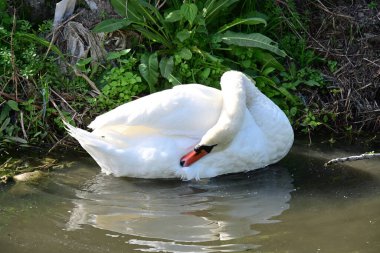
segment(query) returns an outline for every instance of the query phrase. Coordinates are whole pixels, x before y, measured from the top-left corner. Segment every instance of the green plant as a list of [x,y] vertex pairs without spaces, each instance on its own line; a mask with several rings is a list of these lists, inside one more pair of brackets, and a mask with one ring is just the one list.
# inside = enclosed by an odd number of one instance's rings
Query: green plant
[[[196,71],[197,67],[193,59],[199,60],[210,69],[210,73],[217,72],[221,69],[227,69],[228,65],[222,66],[226,51],[231,50],[232,46],[260,48],[281,56],[286,56],[285,52],[279,49],[276,43],[269,38],[259,33],[245,33],[233,31],[235,27],[258,25],[266,25],[266,20],[259,15],[253,15],[242,18],[235,18],[223,25],[219,24],[220,18],[226,16],[226,10],[234,6],[239,0],[210,0],[193,3],[185,2],[179,5],[174,3],[162,11],[146,1],[140,0],[113,0],[111,2],[117,12],[126,18],[119,20],[105,20],[93,29],[97,32],[109,32],[123,28],[132,29],[142,34],[157,49],[153,54],[145,53],[141,56],[139,69],[142,77],[149,84],[150,92],[154,91],[159,84],[160,76],[174,85],[190,79],[190,74],[194,83],[207,79],[208,70]],[[190,73],[190,69],[195,71]]]
[[337,70],[337,66],[338,62],[337,61],[329,60],[327,61],[327,65],[331,73],[332,71],[332,73],[335,72]]
[[1,106],[0,121],[0,137],[3,141],[0,145],[4,144],[4,142],[17,142],[22,144],[26,144],[28,142],[24,139],[13,135],[19,130],[17,125],[12,124],[12,121],[14,121],[14,117],[15,113],[20,111],[19,106],[18,108],[18,103],[13,100],[9,100],[6,102],[4,101]]
[[378,3],[375,1],[370,1],[372,2],[368,3],[368,8],[373,10],[377,8],[378,7]]
[[[57,54],[62,57],[62,53],[53,45],[40,36],[37,32],[44,33],[48,32],[51,27],[51,22],[45,22],[39,26],[38,31],[33,30],[32,26],[27,20],[17,20],[15,14],[12,19],[6,12],[0,11],[0,103],[0,145],[7,146],[14,144],[28,145],[33,143],[54,142],[58,140],[57,134],[64,129],[60,117],[67,117],[67,113],[59,110],[57,104],[68,104],[65,98],[71,96],[66,92],[70,91],[73,97],[78,92],[84,92],[88,90],[79,78],[68,77],[62,74],[60,68],[56,63]],[[70,106],[70,110],[78,110],[86,105],[79,95],[74,103]],[[8,9],[3,5],[4,1],[0,1],[0,10]],[[48,53],[47,48],[51,49]]]
[[322,61],[321,57],[317,55],[316,55],[314,51],[308,48],[306,40],[303,38],[298,38],[296,35],[292,34],[287,34],[280,39],[279,43],[282,48],[288,53],[290,57],[292,57],[295,62],[297,62],[297,65],[301,67],[301,68],[305,67],[309,67],[313,64],[318,61]]
[[110,67],[105,70],[100,80],[101,88],[102,93],[97,98],[93,99],[93,103],[96,103],[96,108],[102,110],[111,109],[119,105],[130,101],[134,98],[146,92],[148,88],[147,85],[142,82],[142,79],[137,70],[137,59],[127,53],[131,50],[127,49],[122,51],[109,53],[107,57],[108,62],[114,61],[118,65],[115,67]]
[[1,0],[0,3],[0,27],[8,26],[12,23],[12,19],[8,13],[7,12],[7,2],[5,0]]
[[[96,26],[94,31],[107,32],[119,29],[131,29],[141,33],[153,51],[135,55],[139,61],[140,76],[148,83],[150,92],[182,83],[203,83],[211,86],[218,87],[220,77],[225,70],[232,69],[239,69],[250,75],[256,82],[257,87],[283,109],[295,127],[299,127],[308,132],[319,126],[314,124],[311,116],[318,118],[326,114],[317,111],[313,114],[305,109],[305,102],[298,97],[300,90],[310,90],[322,88],[325,84],[321,72],[315,69],[312,65],[321,64],[326,64],[324,60],[308,47],[306,39],[299,36],[296,30],[303,30],[308,21],[307,17],[299,15],[296,9],[294,1],[288,1],[285,10],[278,3],[272,2],[263,3],[253,0],[227,0],[185,1],[181,3],[176,1],[169,1],[165,8],[159,9],[149,2],[141,0],[113,0],[112,3],[116,11],[125,18],[118,20],[106,20]],[[281,57],[285,56],[285,50],[293,60],[285,67]],[[279,39],[279,45],[262,33],[271,34]],[[328,65],[331,71],[336,69],[336,63],[330,61]],[[229,15],[230,12],[240,13],[240,17]],[[266,15],[257,11],[262,9],[270,14]]]

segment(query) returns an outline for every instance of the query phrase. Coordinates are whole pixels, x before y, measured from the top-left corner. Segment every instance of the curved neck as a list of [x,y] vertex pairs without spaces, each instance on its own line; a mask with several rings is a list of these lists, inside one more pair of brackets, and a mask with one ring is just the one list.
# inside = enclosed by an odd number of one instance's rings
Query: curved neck
[[[223,149],[224,146],[228,145],[241,129],[247,108],[256,124],[261,130],[263,135],[270,145],[269,146],[275,150],[283,150],[284,154],[288,152],[293,142],[294,136],[293,130],[289,121],[285,114],[276,104],[263,94],[259,90],[250,79],[240,72],[234,71],[229,71],[224,73],[221,79],[223,102],[222,109],[217,123],[205,133],[199,144],[209,146],[217,145],[217,148]],[[278,151],[273,153],[278,155]]]
[[[221,79],[221,83],[223,102],[221,113],[217,122],[213,127],[208,130],[201,140],[200,145],[214,145],[223,146],[229,144],[230,142],[239,131],[243,121],[245,112],[247,105],[255,94],[254,87],[245,75],[239,72],[233,71],[229,71],[224,73]],[[253,88],[247,87],[252,86]]]

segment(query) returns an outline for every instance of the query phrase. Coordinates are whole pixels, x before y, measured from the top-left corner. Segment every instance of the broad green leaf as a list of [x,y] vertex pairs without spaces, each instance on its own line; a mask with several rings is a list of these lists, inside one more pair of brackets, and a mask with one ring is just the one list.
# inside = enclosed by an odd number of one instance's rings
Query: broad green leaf
[[203,16],[206,20],[206,24],[207,23],[211,22],[211,20],[219,16],[217,15],[224,12],[223,11],[229,7],[231,5],[240,0],[208,0],[204,5],[203,12]]
[[84,67],[88,64],[93,60],[90,56],[89,58],[81,59],[76,63],[76,66],[80,67]]
[[297,113],[297,107],[292,107],[289,112],[291,116],[295,116]]
[[161,33],[165,38],[166,36],[165,32],[169,29],[166,27],[165,20],[160,13],[158,9],[153,5],[146,1],[140,0],[129,0],[127,1],[128,13],[133,10],[133,15],[137,15],[140,16],[140,20],[138,21],[142,21],[144,27],[152,26],[152,24],[157,31],[158,29],[157,33]]
[[267,23],[266,20],[262,18],[258,17],[251,17],[249,18],[238,18],[231,22],[232,23],[227,24],[220,28],[218,32],[223,32],[229,29],[234,26],[243,24],[246,25],[251,25],[264,24],[266,27]]
[[[128,0],[111,0],[111,3],[116,12],[123,17],[125,17],[129,20],[133,21],[143,21],[143,15],[137,11],[134,5],[134,3]],[[127,7],[128,5],[128,9]]]
[[162,58],[159,65],[161,76],[162,76],[169,80],[170,78],[171,73],[172,75],[174,64],[173,58],[172,56],[168,58],[166,57]]
[[179,77],[177,77],[172,74],[170,74],[168,78],[169,83],[170,83],[174,86],[183,84],[182,83],[182,82]]
[[111,0],[111,4],[116,12],[120,15],[124,17],[125,17],[127,12],[126,9],[126,4],[127,0]]
[[282,87],[277,87],[278,90],[287,98],[291,101],[292,101],[293,104],[297,104],[297,98],[289,92],[289,91]]
[[202,72],[201,70],[200,76],[204,79],[208,78],[210,74],[211,70],[210,68],[205,68]]
[[182,15],[188,22],[189,20],[190,25],[192,25],[197,15],[198,9],[196,5],[192,3],[190,4],[186,3],[182,5],[180,9]]
[[7,136],[6,139],[12,142],[16,142],[24,144],[25,144],[29,143],[24,139],[19,137],[13,136]]
[[31,42],[35,43],[39,43],[41,45],[51,49],[54,52],[59,56],[63,58],[63,55],[61,51],[55,45],[50,43],[50,42],[35,35],[30,33],[26,33],[18,32],[14,35],[20,39]]
[[113,52],[108,53],[108,54],[106,58],[106,60],[110,60],[117,59],[124,55],[128,54],[131,50],[132,49],[124,49],[124,50]]
[[123,28],[126,27],[132,23],[131,21],[123,19],[107,19],[109,20],[105,20],[97,24],[92,30],[92,31],[96,33],[107,32],[112,32]]
[[285,71],[285,69],[281,63],[277,61],[277,59],[270,53],[269,53],[257,48],[258,49],[253,49],[253,54],[255,55],[255,59],[260,62],[263,66],[263,68],[270,67],[272,67],[280,71]]
[[182,42],[189,38],[190,38],[191,34],[191,32],[186,29],[185,29],[181,31],[176,34],[176,37]]
[[5,130],[9,123],[10,123],[10,119],[8,116],[8,119],[7,117],[1,126],[0,129],[0,133],[4,130]]
[[180,49],[182,50],[178,52],[179,56],[183,59],[186,60],[190,60],[192,57],[192,52],[187,48],[182,48],[184,49]]
[[278,44],[268,37],[265,36],[259,33],[253,33],[249,34],[241,33],[237,33],[229,31],[225,33],[220,35],[217,35],[222,41],[223,42],[230,45],[236,45],[244,47],[248,47],[259,48],[267,50],[280,56],[285,57],[286,53],[282,50],[278,48]]
[[156,42],[160,43],[166,47],[170,49],[172,45],[170,41],[169,41],[164,37],[156,31],[151,32],[153,31],[147,29],[140,25],[133,25],[134,29],[139,32],[146,38]]
[[171,40],[172,40],[169,28],[167,23],[159,11],[157,7],[144,0],[111,0],[112,5],[118,13],[132,23],[133,28],[139,32],[147,38],[162,44],[166,47],[171,48]]
[[208,31],[205,25],[197,25],[195,31],[194,29],[195,34],[199,34],[202,33],[206,36],[208,36]]
[[13,100],[9,100],[8,102],[7,100],[7,104],[11,109],[15,111],[19,111],[18,104],[17,102]]
[[165,17],[165,21],[168,22],[176,22],[182,19],[182,15],[180,10],[176,10],[171,12]]
[[201,56],[214,63],[218,62],[221,63],[222,61],[222,59],[215,56],[205,51],[201,50],[198,48],[194,46],[193,48],[192,46],[192,51],[197,53],[201,55]]
[[262,74],[265,76],[267,76],[275,70],[275,68],[273,67],[267,67],[267,68],[263,70]]
[[287,90],[283,87],[278,87],[274,81],[267,77],[263,76],[258,76],[260,77],[256,77],[256,80],[260,81],[271,86],[275,89],[281,93],[294,104],[296,104],[298,103],[297,99],[298,101],[297,97],[293,95]]
[[155,87],[153,87],[157,84],[158,80],[158,64],[157,53],[150,54],[152,55],[145,54],[141,56],[141,62],[139,66],[139,70],[141,75],[147,82],[149,86],[151,94],[155,91]]
[[9,113],[11,109],[10,108],[9,106],[2,106],[0,116],[0,123],[4,121],[8,116],[9,118]]
[[252,62],[250,59],[246,59],[246,60],[241,61],[241,65],[245,68],[249,68],[251,66]]
[[321,86],[321,84],[314,80],[308,80],[303,82],[305,83],[305,84],[309,86],[313,86],[311,87],[316,86]]

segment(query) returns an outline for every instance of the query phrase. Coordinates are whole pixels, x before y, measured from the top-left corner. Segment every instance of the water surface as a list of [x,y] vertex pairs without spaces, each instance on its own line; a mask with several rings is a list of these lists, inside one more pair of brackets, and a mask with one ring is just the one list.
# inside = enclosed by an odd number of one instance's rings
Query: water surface
[[73,162],[69,168],[56,170],[37,183],[19,183],[0,188],[0,252],[182,252],[380,252],[380,160],[354,162],[325,169],[322,164],[331,158],[363,152],[359,150],[332,148],[327,146],[309,147],[298,143],[286,158],[278,164],[252,172],[228,175],[207,180],[184,182],[177,180],[147,180],[106,176],[88,156],[75,154],[62,154],[60,160]]

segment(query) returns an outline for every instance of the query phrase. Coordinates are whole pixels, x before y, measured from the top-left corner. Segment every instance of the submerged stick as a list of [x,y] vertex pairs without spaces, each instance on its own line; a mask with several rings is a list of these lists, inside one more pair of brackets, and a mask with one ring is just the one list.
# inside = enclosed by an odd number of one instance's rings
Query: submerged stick
[[378,157],[380,157],[380,153],[379,153],[369,152],[371,153],[366,153],[359,155],[355,156],[351,156],[339,158],[332,159],[328,161],[328,162],[324,164],[325,167],[331,165],[331,164],[347,162],[348,161],[354,161],[368,159],[372,159]]

